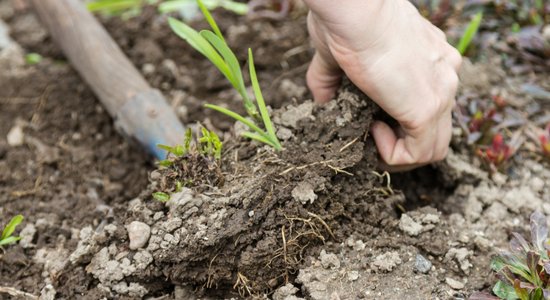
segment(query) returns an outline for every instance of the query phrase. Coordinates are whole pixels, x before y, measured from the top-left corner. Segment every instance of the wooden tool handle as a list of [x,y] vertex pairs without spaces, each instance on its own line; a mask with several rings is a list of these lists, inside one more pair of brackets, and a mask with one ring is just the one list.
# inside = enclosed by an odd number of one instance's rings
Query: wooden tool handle
[[73,66],[91,87],[113,117],[115,116],[119,108],[129,99],[139,93],[151,89],[147,83],[101,25],[84,6],[81,0],[31,0],[36,12],[47,27],[51,35],[61,48]]
[[137,141],[156,157],[162,160],[167,152],[158,148],[157,144],[175,145],[181,142],[185,133],[185,129],[170,106],[159,91],[151,88],[97,20],[83,5],[82,0],[31,0],[33,5],[41,20],[48,28],[50,33],[68,58],[72,65],[86,81],[115,120],[116,127],[127,137]]

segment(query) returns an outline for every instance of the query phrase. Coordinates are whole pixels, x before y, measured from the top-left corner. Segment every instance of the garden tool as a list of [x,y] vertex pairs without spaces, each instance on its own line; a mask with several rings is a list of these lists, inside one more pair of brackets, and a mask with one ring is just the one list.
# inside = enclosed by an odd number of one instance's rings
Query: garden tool
[[158,148],[157,144],[175,145],[182,142],[185,132],[184,126],[180,122],[175,113],[158,90],[151,87],[132,64],[102,26],[86,8],[81,0],[31,0],[35,10],[38,15],[73,66],[92,89],[114,120],[116,128],[126,137],[132,140],[136,140],[150,153],[159,159],[164,159],[167,153],[163,150]]

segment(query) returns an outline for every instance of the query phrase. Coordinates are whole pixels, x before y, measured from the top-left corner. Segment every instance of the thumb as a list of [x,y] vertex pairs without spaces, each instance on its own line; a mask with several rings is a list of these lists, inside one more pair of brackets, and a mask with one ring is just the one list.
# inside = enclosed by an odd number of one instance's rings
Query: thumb
[[325,103],[331,100],[340,84],[342,73],[335,61],[331,58],[327,59],[318,52],[316,52],[308,69],[306,77],[307,84],[313,95],[315,101],[321,103]]

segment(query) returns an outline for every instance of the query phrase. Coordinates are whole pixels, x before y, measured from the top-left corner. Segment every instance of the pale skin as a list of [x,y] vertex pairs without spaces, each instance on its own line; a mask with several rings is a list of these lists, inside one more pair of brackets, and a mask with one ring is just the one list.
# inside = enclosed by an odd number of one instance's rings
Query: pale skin
[[308,27],[316,52],[307,73],[307,82],[316,102],[325,103],[333,97],[344,73],[360,89],[373,99],[379,106],[399,123],[398,129],[378,120],[372,125],[371,132],[380,153],[382,168],[391,171],[403,171],[444,159],[447,154],[451,137],[452,125],[451,112],[455,102],[455,96],[458,84],[458,73],[462,59],[460,55],[447,41],[444,33],[421,16],[413,5],[406,0],[304,0],[310,9]]

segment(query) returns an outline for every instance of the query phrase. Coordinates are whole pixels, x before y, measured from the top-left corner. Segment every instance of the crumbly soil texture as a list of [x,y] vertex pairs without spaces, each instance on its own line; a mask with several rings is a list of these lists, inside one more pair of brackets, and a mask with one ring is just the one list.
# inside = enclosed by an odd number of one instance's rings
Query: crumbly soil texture
[[[346,80],[334,100],[323,106],[314,104],[305,86],[305,72],[312,55],[305,26],[305,12],[297,4],[285,20],[250,20],[218,9],[214,13],[240,60],[244,63],[248,46],[254,49],[258,71],[283,149],[279,153],[268,147],[239,137],[244,127],[203,107],[205,100],[243,112],[239,97],[218,72],[168,29],[165,18],[149,8],[133,19],[100,18],[103,24],[151,85],[162,91],[183,122],[195,130],[202,126],[217,132],[225,144],[221,161],[195,154],[168,168],[157,168],[139,147],[120,138],[110,117],[22,1],[0,1],[0,224],[4,225],[13,215],[22,214],[26,218],[16,231],[22,240],[0,250],[0,299],[344,299],[466,299],[474,291],[489,291],[495,279],[488,265],[493,254],[505,246],[512,231],[527,233],[529,213],[538,209],[550,216],[550,170],[529,130],[550,120],[548,95],[539,91],[550,90],[547,70],[521,56],[514,60],[497,54],[516,52],[506,39],[493,36],[475,50],[485,53],[476,63],[466,61],[460,74],[462,81],[458,97],[459,106],[488,102],[495,94],[510,101],[505,116],[516,116],[505,128],[512,135],[527,136],[506,166],[492,170],[476,156],[460,121],[461,114],[455,114],[452,149],[445,161],[407,173],[390,175],[377,169],[378,155],[368,129],[374,119],[387,118],[371,100]],[[168,202],[156,201],[151,194],[168,188],[173,191]],[[25,53],[39,53],[43,58],[38,64],[25,63]],[[172,186],[182,173],[188,175],[179,189]],[[194,26],[205,26],[205,21],[197,21]]]

